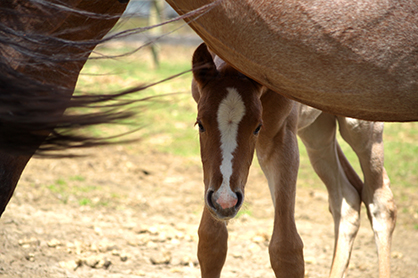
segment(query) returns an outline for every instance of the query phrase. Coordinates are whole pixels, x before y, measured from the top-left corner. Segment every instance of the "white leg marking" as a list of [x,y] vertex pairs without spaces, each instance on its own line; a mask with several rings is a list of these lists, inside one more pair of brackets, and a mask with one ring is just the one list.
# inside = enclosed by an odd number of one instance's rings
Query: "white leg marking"
[[218,197],[227,202],[232,199],[236,199],[235,195],[230,188],[230,177],[232,176],[233,168],[233,153],[237,146],[237,136],[239,124],[244,116],[245,114],[245,105],[238,91],[234,88],[227,88],[228,94],[221,102],[217,113],[218,128],[219,128],[221,136],[221,142],[222,162],[220,168],[221,173],[223,177],[223,181],[221,186],[218,191]]

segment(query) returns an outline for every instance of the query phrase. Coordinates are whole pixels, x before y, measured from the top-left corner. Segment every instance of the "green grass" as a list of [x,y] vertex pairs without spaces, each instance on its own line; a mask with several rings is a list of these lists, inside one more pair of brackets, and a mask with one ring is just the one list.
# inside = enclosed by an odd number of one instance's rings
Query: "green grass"
[[65,204],[69,203],[70,196],[81,206],[106,206],[107,202],[100,200],[98,202],[94,202],[89,198],[85,196],[91,193],[95,193],[101,189],[97,186],[93,186],[86,184],[84,184],[85,178],[80,176],[71,176],[67,178],[60,178],[55,181],[54,184],[47,185],[46,187],[49,191],[63,203]]
[[[192,99],[190,92],[191,73],[187,73],[170,81],[159,84],[130,96],[129,99],[140,99],[152,96],[156,98],[130,105],[130,109],[138,113],[138,117],[128,121],[129,126],[99,127],[88,129],[94,136],[108,136],[129,131],[138,128],[142,128],[135,135],[150,144],[158,150],[184,156],[191,156],[198,153],[197,133],[193,126],[195,121],[196,105]],[[190,70],[191,64],[188,58],[191,57],[192,49],[180,47],[171,51],[175,54],[174,59],[163,59],[172,53],[166,54],[163,48],[160,52],[161,63],[159,68],[154,68],[150,57],[151,53],[149,49],[143,49],[132,55],[115,59],[104,59],[88,61],[81,73],[76,92],[80,93],[87,92],[116,92],[133,87],[156,82],[182,72]],[[123,46],[117,47],[117,51],[112,48],[102,48],[98,50],[109,55],[130,51],[133,49]]]
[[76,175],[76,176],[70,177],[68,178],[72,181],[85,181],[86,178],[82,176]]
[[68,187],[65,181],[61,179],[57,180],[56,180],[54,184],[48,185],[47,187],[53,194],[55,196],[63,203],[66,204],[68,203],[69,195],[70,197],[70,192],[68,191]]
[[57,179],[55,183],[58,185],[63,187],[64,186],[67,184],[66,181],[65,181],[62,179],[58,179],[58,181]]
[[389,123],[385,124],[384,138],[385,150],[385,167],[386,167],[393,186],[402,186],[412,188],[417,188],[418,184],[418,123]]
[[240,218],[243,215],[253,216],[253,214],[252,210],[248,208],[248,204],[244,204],[244,207],[239,210],[236,216],[236,218]]
[[80,206],[91,206],[93,202],[88,198],[82,198],[78,201]]

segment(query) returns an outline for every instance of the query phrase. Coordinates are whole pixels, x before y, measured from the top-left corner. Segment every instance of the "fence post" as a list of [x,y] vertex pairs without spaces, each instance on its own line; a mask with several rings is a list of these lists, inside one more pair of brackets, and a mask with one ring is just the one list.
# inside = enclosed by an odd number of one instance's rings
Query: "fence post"
[[[152,0],[150,3],[150,11],[148,21],[149,26],[151,26],[156,25],[161,23],[165,20],[164,11],[164,0]],[[158,45],[154,43],[150,46],[153,58],[154,68],[158,69],[160,65]],[[156,38],[161,35],[163,34],[162,26],[157,28],[154,28],[150,30],[150,34],[151,34]]]

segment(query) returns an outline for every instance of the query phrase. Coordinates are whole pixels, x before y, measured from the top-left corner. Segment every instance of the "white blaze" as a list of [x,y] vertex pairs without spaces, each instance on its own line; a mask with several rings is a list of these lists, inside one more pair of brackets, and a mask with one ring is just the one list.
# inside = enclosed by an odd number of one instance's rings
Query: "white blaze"
[[233,166],[232,162],[233,158],[233,153],[237,146],[237,136],[239,124],[245,114],[245,105],[238,91],[234,88],[227,88],[228,94],[221,102],[217,114],[218,127],[221,135],[221,144],[222,160],[220,170],[223,177],[223,181],[221,186],[218,191],[219,194],[227,198],[235,195],[230,188],[230,177],[232,176]]

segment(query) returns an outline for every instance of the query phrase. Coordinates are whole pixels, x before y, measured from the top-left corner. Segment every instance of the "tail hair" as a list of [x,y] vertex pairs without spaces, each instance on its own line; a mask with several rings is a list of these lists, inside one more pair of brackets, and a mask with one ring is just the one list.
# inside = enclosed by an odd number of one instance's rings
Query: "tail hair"
[[[53,18],[61,13],[65,13],[90,19],[109,20],[117,20],[121,14],[101,14],[69,6],[62,0],[51,1],[31,0],[7,0],[0,4],[0,151],[22,155],[31,155],[36,151],[37,156],[67,156],[56,152],[74,148],[82,148],[110,144],[112,138],[101,138],[81,132],[79,128],[106,123],[118,123],[133,116],[137,113],[126,107],[135,102],[149,100],[149,98],[124,98],[156,84],[145,85],[118,92],[99,94],[88,93],[71,97],[74,88],[62,85],[58,82],[49,82],[48,78],[36,76],[36,72],[45,68],[54,69],[62,76],[69,74],[77,76],[79,69],[62,66],[74,63],[83,63],[96,45],[145,31],[151,28],[186,18],[196,18],[212,9],[214,4],[208,5],[184,15],[155,26],[127,30],[107,35],[99,34],[93,39],[72,40],[69,34],[86,31],[84,26],[60,30],[51,35],[20,24],[26,20]],[[66,110],[77,111],[80,107],[85,112],[71,113],[62,113]],[[71,56],[65,50],[69,48],[76,49]],[[29,75],[22,67],[30,68]],[[95,59],[109,58],[96,55]],[[129,140],[118,140],[119,144]],[[54,49],[53,55],[48,50]]]

